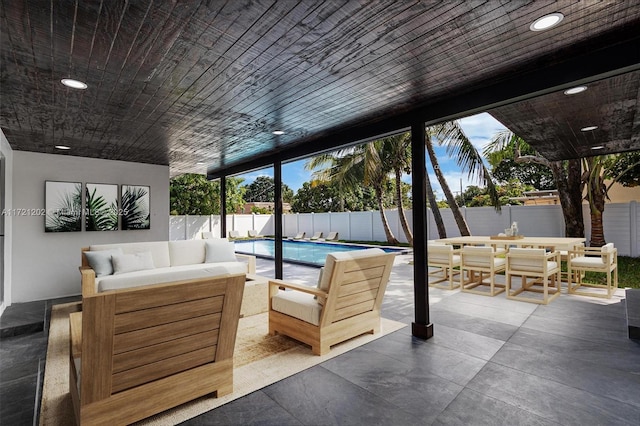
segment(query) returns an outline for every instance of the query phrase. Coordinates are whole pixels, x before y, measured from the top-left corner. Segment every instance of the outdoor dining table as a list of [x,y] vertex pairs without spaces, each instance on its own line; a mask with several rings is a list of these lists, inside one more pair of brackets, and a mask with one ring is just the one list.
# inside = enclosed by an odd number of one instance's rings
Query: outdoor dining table
[[583,243],[587,240],[582,237],[529,237],[525,236],[521,238],[513,239],[501,238],[503,239],[495,239],[489,236],[462,236],[458,237],[445,238],[436,240],[438,242],[453,245],[482,245],[527,247],[540,248],[548,248],[554,252],[556,248],[565,250],[577,244]]

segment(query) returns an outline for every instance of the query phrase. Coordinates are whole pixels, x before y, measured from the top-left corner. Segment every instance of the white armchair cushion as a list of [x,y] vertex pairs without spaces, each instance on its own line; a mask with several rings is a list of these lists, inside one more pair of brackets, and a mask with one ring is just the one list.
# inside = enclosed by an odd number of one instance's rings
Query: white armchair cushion
[[152,255],[150,252],[139,252],[141,253],[129,254],[116,254],[112,255],[112,262],[115,275],[131,272],[145,270],[154,269],[154,265]]
[[492,247],[483,247],[465,246],[463,249],[464,266],[471,267],[477,267],[486,268],[490,267],[492,262],[493,262],[495,268],[503,266],[506,262],[506,259],[493,257],[494,251]]
[[[509,253],[517,256],[509,256],[509,268],[513,270],[529,272],[543,272],[545,262],[547,265],[547,271],[555,270],[558,266],[558,263],[551,261],[546,261],[545,257],[546,253],[545,249],[540,249],[512,248]],[[529,256],[527,257],[519,257],[521,256]]]
[[[453,246],[449,245],[435,245],[428,245],[427,252],[427,260],[429,264],[436,264],[449,265],[449,254],[454,251]],[[459,255],[452,255],[452,265],[458,265],[461,259]]]
[[281,291],[272,297],[272,309],[279,312],[312,324],[318,326],[320,322],[320,318],[322,307],[318,302],[313,295],[297,291]]
[[579,256],[581,257],[576,257],[570,260],[571,266],[574,268],[578,267],[595,268],[603,268],[605,265],[605,263],[601,257],[585,256]]

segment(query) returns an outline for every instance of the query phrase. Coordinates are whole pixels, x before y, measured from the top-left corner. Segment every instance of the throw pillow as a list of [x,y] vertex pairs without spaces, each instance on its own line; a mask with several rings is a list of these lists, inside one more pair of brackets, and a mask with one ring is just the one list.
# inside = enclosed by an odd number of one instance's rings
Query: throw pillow
[[141,253],[129,254],[113,255],[112,260],[114,272],[114,275],[142,270],[155,269],[151,252],[139,252]]
[[95,272],[97,277],[108,275],[112,275],[114,271],[113,272],[112,257],[113,255],[122,254],[122,250],[119,248],[115,249],[91,251],[86,251],[85,255],[90,266]]
[[235,253],[235,246],[233,242],[230,242],[223,239],[206,239],[205,259],[205,263],[232,262],[236,262],[237,260]]

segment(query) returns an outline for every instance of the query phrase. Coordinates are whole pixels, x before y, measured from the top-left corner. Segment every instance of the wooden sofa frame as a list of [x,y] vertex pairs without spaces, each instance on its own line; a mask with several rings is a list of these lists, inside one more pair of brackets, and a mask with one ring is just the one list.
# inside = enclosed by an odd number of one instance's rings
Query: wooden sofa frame
[[[283,334],[310,345],[314,354],[321,355],[328,353],[331,346],[366,333],[374,334],[380,331],[380,309],[395,257],[394,253],[386,253],[375,256],[346,260],[336,260],[331,274],[329,290],[326,292],[315,287],[294,284],[279,280],[270,280],[269,285],[269,334]],[[320,317],[319,326],[301,320],[272,309],[272,297],[277,294],[280,288],[287,288],[326,298]]]
[[[70,314],[70,391],[78,425],[112,425],[129,424],[202,396],[213,394],[219,397],[233,392],[233,355],[246,274],[218,276],[95,293],[94,286],[83,287],[82,312]],[[81,274],[95,275],[94,271],[81,266]]]

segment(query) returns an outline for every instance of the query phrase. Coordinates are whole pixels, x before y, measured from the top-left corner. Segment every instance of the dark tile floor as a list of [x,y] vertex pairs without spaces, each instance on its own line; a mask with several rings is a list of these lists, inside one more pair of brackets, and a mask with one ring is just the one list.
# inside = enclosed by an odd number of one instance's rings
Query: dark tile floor
[[[505,300],[503,294],[492,298],[453,291],[430,289],[431,319],[434,324],[434,337],[426,341],[413,338],[407,327],[188,421],[184,425],[451,425],[640,425],[640,342],[628,339],[623,290],[609,301],[564,295],[547,306]],[[46,345],[46,322],[41,331],[3,338],[0,342],[0,425],[30,425],[36,421]],[[413,319],[411,266],[400,260],[394,269],[383,307],[383,316],[410,324]],[[295,281],[314,282],[318,270],[286,265],[285,277],[296,277]],[[259,274],[272,275],[272,262],[258,261]]]

